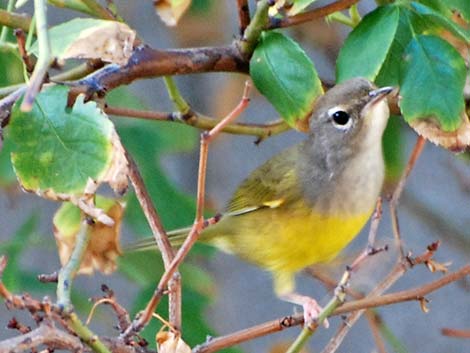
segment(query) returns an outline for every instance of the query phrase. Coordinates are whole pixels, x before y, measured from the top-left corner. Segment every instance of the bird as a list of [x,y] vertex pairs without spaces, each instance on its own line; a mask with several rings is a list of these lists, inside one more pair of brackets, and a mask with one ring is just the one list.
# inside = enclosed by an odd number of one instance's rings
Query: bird
[[[385,172],[381,141],[389,116],[387,97],[395,89],[391,87],[378,88],[366,78],[357,77],[337,84],[316,100],[309,121],[308,134],[303,141],[282,151],[254,170],[239,186],[234,193],[219,221],[201,232],[199,241],[210,244],[272,273],[274,293],[281,299],[303,307],[304,320],[307,325],[315,320],[322,309],[315,299],[297,292],[295,288],[295,276],[297,272],[310,265],[330,262],[357,236],[372,214],[381,191]],[[188,233],[189,227],[167,233],[173,246],[181,245]],[[146,238],[130,246],[134,250],[144,250],[157,247],[153,238]]]

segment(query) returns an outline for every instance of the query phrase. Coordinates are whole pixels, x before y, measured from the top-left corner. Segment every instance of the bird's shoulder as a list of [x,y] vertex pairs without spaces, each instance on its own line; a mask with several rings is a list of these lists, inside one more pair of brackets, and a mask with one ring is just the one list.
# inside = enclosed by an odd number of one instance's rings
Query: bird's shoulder
[[227,207],[227,212],[243,212],[265,207],[275,208],[288,203],[299,197],[299,185],[297,173],[297,163],[300,147],[300,145],[295,145],[274,156],[256,169],[239,185]]

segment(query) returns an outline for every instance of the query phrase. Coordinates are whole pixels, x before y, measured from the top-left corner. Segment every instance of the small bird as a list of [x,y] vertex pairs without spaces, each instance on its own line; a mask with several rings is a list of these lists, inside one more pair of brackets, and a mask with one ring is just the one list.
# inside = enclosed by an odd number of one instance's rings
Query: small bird
[[[309,265],[331,261],[361,230],[371,215],[383,184],[384,168],[381,139],[389,117],[389,110],[386,98],[394,87],[377,88],[368,79],[354,78],[334,86],[317,100],[309,121],[309,135],[304,141],[276,155],[255,170],[239,186],[228,205],[227,210],[218,223],[205,229],[200,235],[200,241],[213,245],[271,272],[276,295],[283,300],[303,306],[305,323],[309,324],[318,317],[321,308],[313,298],[295,292],[295,273]],[[173,246],[181,245],[188,233],[188,228],[167,233]],[[134,244],[131,248],[142,250],[157,246],[152,237]]]

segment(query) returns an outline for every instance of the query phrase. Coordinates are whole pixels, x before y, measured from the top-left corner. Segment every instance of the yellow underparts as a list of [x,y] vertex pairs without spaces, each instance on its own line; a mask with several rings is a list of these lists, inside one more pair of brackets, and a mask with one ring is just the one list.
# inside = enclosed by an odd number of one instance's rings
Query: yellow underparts
[[333,259],[360,231],[369,218],[372,211],[351,215],[339,215],[329,216],[323,215],[307,207],[297,207],[286,209],[280,208],[276,209],[264,208],[245,214],[224,219],[216,226],[208,228],[203,237],[210,243],[226,251],[236,254],[242,258],[259,266],[273,273],[275,290],[278,295],[291,292],[294,288],[294,276],[297,271],[315,263],[327,262]]

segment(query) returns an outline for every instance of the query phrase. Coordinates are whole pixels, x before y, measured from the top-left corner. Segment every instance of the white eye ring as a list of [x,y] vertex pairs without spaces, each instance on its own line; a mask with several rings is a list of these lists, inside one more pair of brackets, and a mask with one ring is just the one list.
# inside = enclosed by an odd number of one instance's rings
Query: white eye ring
[[349,130],[352,125],[353,120],[350,115],[350,114],[345,111],[344,108],[340,107],[341,106],[337,106],[332,108],[327,111],[328,116],[331,118],[333,124],[337,129],[345,131],[345,130]]

